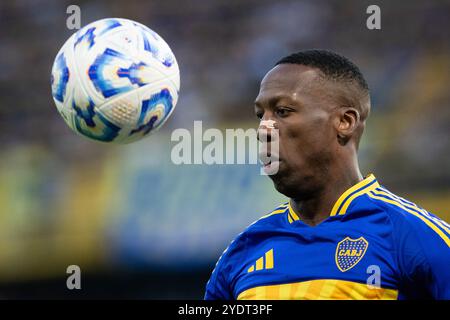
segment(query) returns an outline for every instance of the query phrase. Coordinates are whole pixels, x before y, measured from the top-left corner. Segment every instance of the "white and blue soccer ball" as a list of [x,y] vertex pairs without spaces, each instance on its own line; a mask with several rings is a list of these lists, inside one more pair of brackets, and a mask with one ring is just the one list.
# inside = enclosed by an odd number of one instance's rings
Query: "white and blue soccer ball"
[[58,52],[53,65],[51,78],[52,94],[58,110],[70,128],[82,135],[98,141],[117,143],[129,143],[138,140],[160,128],[174,110],[177,102],[180,83],[180,77],[178,64],[168,44],[156,33],[144,25],[130,20],[118,18],[109,18],[93,22],[72,35]]

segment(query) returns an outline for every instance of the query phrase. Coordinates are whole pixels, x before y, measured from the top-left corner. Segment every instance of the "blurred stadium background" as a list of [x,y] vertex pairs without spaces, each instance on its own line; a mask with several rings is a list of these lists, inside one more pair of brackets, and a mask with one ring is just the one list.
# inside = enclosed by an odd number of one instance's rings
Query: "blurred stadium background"
[[[111,298],[200,299],[214,264],[231,239],[253,221],[285,199],[275,192],[269,179],[259,175],[257,165],[177,166],[170,163],[171,130],[181,127],[192,130],[194,120],[204,120],[203,127],[244,128],[257,126],[252,104],[262,77],[280,57],[304,48],[326,48],[342,53],[357,63],[366,76],[372,91],[373,110],[361,148],[361,164],[365,173],[373,172],[385,186],[425,207],[448,221],[450,217],[450,72],[450,3],[446,1],[281,1],[255,0],[173,1],[164,0],[83,1],[18,0],[0,1],[0,298]],[[121,17],[136,20],[157,31],[171,46],[180,64],[181,76],[181,93],[176,112],[159,133],[141,142],[124,146],[113,146],[92,142],[72,134],[57,112],[50,94],[50,69],[57,50],[73,32],[66,28],[66,7],[71,4],[80,5],[82,25],[104,17]],[[75,292],[66,289],[66,267],[71,264],[80,265],[82,272],[82,290]],[[366,7],[371,4],[380,5],[382,14],[382,30],[370,31],[366,28]]]

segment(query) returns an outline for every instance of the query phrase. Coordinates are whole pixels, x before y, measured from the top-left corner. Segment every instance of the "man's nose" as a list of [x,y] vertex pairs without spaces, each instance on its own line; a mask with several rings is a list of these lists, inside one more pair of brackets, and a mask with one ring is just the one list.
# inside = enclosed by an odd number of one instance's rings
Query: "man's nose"
[[270,143],[277,136],[275,131],[277,130],[275,121],[271,120],[262,120],[259,125],[257,133],[257,137],[260,142],[265,142]]

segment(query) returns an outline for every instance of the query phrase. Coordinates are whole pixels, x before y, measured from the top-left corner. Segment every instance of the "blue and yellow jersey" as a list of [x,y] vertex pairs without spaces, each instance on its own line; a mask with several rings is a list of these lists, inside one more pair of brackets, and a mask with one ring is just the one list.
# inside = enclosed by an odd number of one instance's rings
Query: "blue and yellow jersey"
[[393,194],[379,184],[373,174],[369,176],[343,193],[335,204],[329,217],[317,226],[309,226],[301,221],[288,202],[251,225],[232,242],[219,259],[207,285],[205,299],[404,299],[415,298],[450,299],[450,228],[447,223],[415,204]]

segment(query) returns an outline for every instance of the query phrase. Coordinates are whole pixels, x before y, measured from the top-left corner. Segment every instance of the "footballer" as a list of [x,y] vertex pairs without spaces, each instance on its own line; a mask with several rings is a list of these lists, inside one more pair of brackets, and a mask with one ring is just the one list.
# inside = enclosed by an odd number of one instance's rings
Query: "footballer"
[[[283,58],[264,76],[255,103],[255,112],[260,120],[259,138],[269,144],[278,138],[278,152],[270,155],[271,160],[264,163],[265,170],[276,165],[278,170],[275,174],[269,175],[278,191],[289,198],[289,202],[283,204],[251,225],[232,242],[219,259],[206,287],[205,299],[241,300],[252,299],[450,299],[450,228],[448,224],[419,206],[392,193],[372,174],[362,176],[358,163],[358,147],[370,110],[370,95],[367,83],[358,67],[341,55],[326,50],[306,50]],[[275,128],[278,135],[271,135]]]

